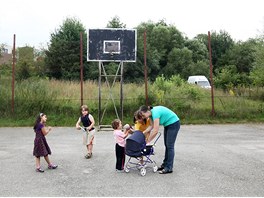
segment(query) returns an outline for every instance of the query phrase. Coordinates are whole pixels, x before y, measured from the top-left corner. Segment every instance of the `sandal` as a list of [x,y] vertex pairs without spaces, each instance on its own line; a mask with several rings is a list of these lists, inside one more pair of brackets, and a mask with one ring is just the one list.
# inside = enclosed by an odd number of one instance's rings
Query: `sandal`
[[39,167],[40,168],[36,168],[36,172],[44,173],[43,172],[45,171]]
[[57,165],[55,165],[51,164],[49,166],[48,164],[48,169],[55,169],[59,166]]
[[90,159],[92,157],[92,153],[88,153],[85,157],[86,159]]
[[166,174],[174,172],[171,170],[162,169],[164,170],[159,171],[159,174]]

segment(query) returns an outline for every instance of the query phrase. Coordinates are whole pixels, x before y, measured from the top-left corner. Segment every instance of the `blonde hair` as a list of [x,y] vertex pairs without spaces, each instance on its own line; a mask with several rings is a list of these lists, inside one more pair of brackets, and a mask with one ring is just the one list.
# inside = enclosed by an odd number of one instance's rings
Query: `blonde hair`
[[86,105],[82,105],[80,109],[82,112],[82,110],[89,111],[88,106]]

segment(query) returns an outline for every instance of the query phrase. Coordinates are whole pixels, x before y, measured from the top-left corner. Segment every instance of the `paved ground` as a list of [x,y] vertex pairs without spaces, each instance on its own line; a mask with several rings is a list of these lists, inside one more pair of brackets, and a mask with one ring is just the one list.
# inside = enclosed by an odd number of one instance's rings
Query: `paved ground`
[[[67,128],[57,127],[46,137],[53,153],[50,157],[54,163],[59,164],[59,169],[49,171],[42,157],[41,162],[46,172],[42,174],[35,172],[35,160],[32,154],[34,135],[32,128],[0,128],[0,196],[13,196],[17,197],[24,196],[36,197],[41,196],[83,196],[88,197],[93,196],[139,196],[147,197],[172,196],[176,197],[181,196],[251,196],[264,196],[264,124],[254,125],[248,124],[242,125],[183,125],[178,135],[176,146],[176,152],[174,170],[173,174],[161,175],[148,169],[145,177],[140,176],[139,171],[132,170],[128,173],[115,173],[115,165],[114,144],[112,131],[100,131],[97,135],[97,143],[94,149],[94,155],[92,159],[84,159],[85,150],[82,141],[81,133],[73,128]],[[153,158],[159,165],[164,157],[163,134],[157,144]]]

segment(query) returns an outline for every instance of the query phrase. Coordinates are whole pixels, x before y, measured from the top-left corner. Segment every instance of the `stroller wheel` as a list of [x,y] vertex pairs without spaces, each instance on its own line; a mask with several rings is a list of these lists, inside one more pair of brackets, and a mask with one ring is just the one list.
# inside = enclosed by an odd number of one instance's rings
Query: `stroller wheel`
[[146,174],[146,169],[145,168],[141,168],[140,172],[141,176],[145,176]]
[[158,168],[158,166],[156,165],[154,166],[153,167],[153,172],[157,172]]
[[131,170],[129,170],[130,166],[127,165],[125,168],[125,172],[127,173]]

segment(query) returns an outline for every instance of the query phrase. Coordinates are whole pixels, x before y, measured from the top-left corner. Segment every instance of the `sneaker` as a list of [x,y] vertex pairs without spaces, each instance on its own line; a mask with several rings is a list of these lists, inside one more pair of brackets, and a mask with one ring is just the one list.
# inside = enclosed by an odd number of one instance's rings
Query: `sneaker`
[[51,164],[49,166],[48,164],[48,169],[55,169],[59,166],[57,165],[55,165]]
[[123,173],[125,171],[123,170],[116,169],[116,172],[119,173]]
[[168,170],[164,169],[160,171],[159,170],[159,174],[164,174],[173,173],[173,171],[172,170]]
[[40,168],[36,168],[36,172],[44,173],[43,172],[45,171],[39,167]]
[[158,167],[157,171],[162,171],[164,168],[164,166],[162,165],[159,167]]

